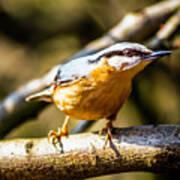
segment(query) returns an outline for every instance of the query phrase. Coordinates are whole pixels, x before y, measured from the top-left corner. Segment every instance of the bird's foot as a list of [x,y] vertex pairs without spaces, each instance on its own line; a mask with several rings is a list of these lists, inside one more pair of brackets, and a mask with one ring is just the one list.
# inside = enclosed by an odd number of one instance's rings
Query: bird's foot
[[66,136],[67,137],[69,135],[67,130],[62,128],[58,128],[58,132],[57,132],[51,130],[48,134],[48,142],[52,143],[56,148],[56,144],[59,142],[61,145],[62,143],[61,142],[61,138],[62,136]]

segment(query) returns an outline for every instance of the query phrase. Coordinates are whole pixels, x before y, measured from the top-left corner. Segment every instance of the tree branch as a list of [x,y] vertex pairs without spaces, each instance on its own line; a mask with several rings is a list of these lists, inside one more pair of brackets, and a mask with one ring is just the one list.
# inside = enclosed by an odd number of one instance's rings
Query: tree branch
[[167,45],[167,41],[174,33],[175,32],[178,30],[178,26],[180,26],[180,10],[178,10],[175,14],[171,16],[168,20],[163,26],[156,34],[156,36],[152,39],[151,40],[147,45],[149,47],[154,49],[158,49],[160,46],[164,48],[168,48],[167,47],[172,49],[172,44],[171,46]]
[[[70,58],[75,58],[86,55],[105,47],[110,45],[116,41],[123,41],[134,40],[139,41],[146,38],[148,35],[156,29],[159,29],[159,24],[163,23],[166,19],[170,15],[180,7],[180,0],[175,0],[173,1],[165,1],[146,8],[140,12],[136,13],[130,13],[123,18],[118,25],[113,28],[105,35],[99,39],[90,43],[82,50]],[[27,104],[24,100],[25,97],[29,95],[46,87],[48,84],[54,77],[54,75],[57,71],[57,66],[55,66],[50,72],[41,78],[30,82],[17,89],[17,90],[8,95],[0,104],[0,138],[4,137],[11,129],[15,127],[29,119],[37,115],[47,104],[45,103],[38,103],[30,104],[32,103]],[[23,116],[18,116],[21,114]]]
[[180,126],[166,125],[160,125],[155,127],[150,125],[148,126],[142,126],[118,129],[114,129],[114,134],[113,132],[114,139],[110,146],[103,150],[104,140],[104,136],[99,137],[97,133],[91,133],[72,135],[68,138],[64,138],[62,139],[64,147],[64,153],[61,153],[50,144],[47,141],[47,139],[21,139],[4,141],[0,142],[0,179],[19,179],[19,178],[28,180],[32,179],[36,180],[47,179],[45,180],[64,179],[78,179],[103,175],[107,174],[131,171],[165,172],[180,172]]

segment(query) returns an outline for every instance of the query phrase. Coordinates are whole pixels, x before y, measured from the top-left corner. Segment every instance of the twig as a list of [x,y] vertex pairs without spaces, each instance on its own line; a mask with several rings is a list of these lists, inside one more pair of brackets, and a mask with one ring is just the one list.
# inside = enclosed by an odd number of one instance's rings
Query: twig
[[[166,47],[167,41],[172,35],[175,31],[177,31],[178,26],[180,26],[180,9],[179,11],[170,17],[167,22],[163,25],[162,26],[158,32],[157,31],[156,35],[148,44],[149,47],[155,49],[159,48],[160,46],[162,47]],[[172,50],[172,47],[171,48]]]
[[99,137],[96,133],[89,133],[76,135],[72,135],[68,138],[63,138],[64,149],[64,153],[61,153],[50,144],[47,141],[47,139],[22,139],[3,141],[0,144],[0,179],[13,180],[13,179],[40,180],[47,179],[45,180],[66,179],[78,179],[114,173],[137,171],[160,172],[180,172],[180,126],[164,125],[160,125],[158,126],[142,126],[118,129],[114,129],[114,139],[109,148],[109,146],[103,149],[104,141],[104,136]]
[[106,47],[113,43],[112,39],[118,41],[130,41],[128,40],[135,41],[141,41],[148,37],[152,32],[158,28],[159,30],[160,24],[161,24],[166,21],[166,19],[173,11],[174,13],[176,9],[180,8],[180,1],[178,0],[174,0],[176,1],[164,1],[148,7],[143,9],[142,11],[135,13],[129,13],[126,15],[124,17],[118,24],[107,33],[107,36],[102,37],[98,40],[94,41],[87,46],[90,50],[95,48],[97,49]]
[[[119,24],[109,31],[110,32],[96,41],[94,41],[88,45],[82,50],[73,57],[79,57],[83,55],[86,55],[111,44],[114,43],[114,38],[118,41],[131,40],[142,40],[150,33],[155,29],[159,28],[159,24],[163,22],[170,14],[180,7],[180,0],[176,0],[172,1],[165,1],[146,8],[139,13],[133,13],[129,14],[122,19]],[[1,138],[7,134],[11,129],[17,126],[21,123],[31,118],[33,114],[31,113],[37,114],[48,104],[44,103],[35,103],[34,105],[25,103],[24,98],[29,95],[36,91],[40,90],[46,87],[50,78],[51,80],[55,77],[50,72],[51,76],[50,77],[48,72],[48,74],[41,78],[28,83],[9,95],[1,102],[0,107],[0,136]],[[52,72],[56,72],[57,66],[54,68],[52,68]],[[23,114],[23,118],[18,116]],[[44,77],[49,76],[49,79],[47,78]]]
[[164,28],[163,26],[157,34],[157,37],[160,39],[167,39],[170,35],[171,34],[178,28],[176,27],[180,25],[180,9],[176,14],[171,17],[164,26]]

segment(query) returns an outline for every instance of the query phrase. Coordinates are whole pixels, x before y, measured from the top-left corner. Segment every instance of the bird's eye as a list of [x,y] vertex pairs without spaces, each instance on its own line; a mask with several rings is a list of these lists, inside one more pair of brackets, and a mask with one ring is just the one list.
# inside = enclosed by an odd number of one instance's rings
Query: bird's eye
[[131,56],[132,52],[130,49],[124,49],[123,52],[123,54],[127,56]]
[[133,50],[129,49],[124,49],[123,53],[125,56],[129,56],[130,57],[134,55],[134,54]]
[[138,55],[140,55],[140,52],[136,50],[130,49],[126,48],[128,49],[124,49],[123,52],[124,55],[130,57]]

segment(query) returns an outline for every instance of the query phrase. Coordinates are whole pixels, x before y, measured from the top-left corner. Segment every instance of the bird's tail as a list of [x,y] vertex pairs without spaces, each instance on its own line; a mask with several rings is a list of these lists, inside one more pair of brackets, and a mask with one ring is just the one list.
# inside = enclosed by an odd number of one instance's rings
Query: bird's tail
[[33,101],[41,101],[52,102],[52,97],[54,90],[54,86],[53,88],[52,86],[42,91],[31,95],[25,98],[27,99],[24,99],[28,102]]

